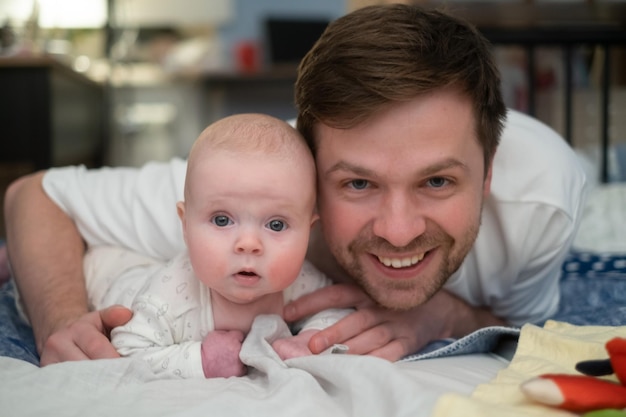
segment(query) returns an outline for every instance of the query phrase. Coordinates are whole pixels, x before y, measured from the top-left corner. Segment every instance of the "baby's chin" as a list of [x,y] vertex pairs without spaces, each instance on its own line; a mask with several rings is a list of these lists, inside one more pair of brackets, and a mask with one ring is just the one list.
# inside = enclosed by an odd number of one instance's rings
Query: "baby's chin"
[[235,291],[221,292],[219,293],[221,297],[234,304],[243,305],[247,305],[252,304],[263,301],[267,298],[271,297],[274,293],[274,291],[269,292],[265,290],[257,289],[245,288],[240,291]]

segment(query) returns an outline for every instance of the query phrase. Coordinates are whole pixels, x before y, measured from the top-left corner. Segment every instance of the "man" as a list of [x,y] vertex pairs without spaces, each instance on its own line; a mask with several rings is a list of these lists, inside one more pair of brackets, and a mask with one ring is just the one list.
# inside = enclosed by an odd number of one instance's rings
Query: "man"
[[[516,325],[544,320],[557,309],[558,299],[558,275],[579,221],[586,179],[574,155],[558,135],[530,118],[511,112],[502,131],[506,112],[499,89],[499,77],[487,42],[470,25],[439,12],[426,12],[414,6],[393,5],[362,8],[333,22],[301,64],[296,85],[297,125],[314,151],[318,173],[318,203],[321,227],[311,243],[309,258],[332,278],[343,282],[299,299],[285,309],[285,318],[291,321],[328,307],[356,307],[357,311],[313,337],[308,347],[316,353],[335,343],[345,343],[354,354],[369,354],[395,360],[438,338],[462,336],[482,327],[507,323]],[[9,251],[16,280],[35,333],[42,364],[68,360],[117,356],[105,336],[108,328],[125,323],[131,313],[121,307],[88,313],[81,262],[85,244],[120,244],[156,257],[168,258],[183,246],[174,212],[157,211],[181,198],[185,162],[176,159],[168,164],[150,164],[140,170],[121,169],[94,171],[69,168],[37,174],[14,184],[5,197]]]

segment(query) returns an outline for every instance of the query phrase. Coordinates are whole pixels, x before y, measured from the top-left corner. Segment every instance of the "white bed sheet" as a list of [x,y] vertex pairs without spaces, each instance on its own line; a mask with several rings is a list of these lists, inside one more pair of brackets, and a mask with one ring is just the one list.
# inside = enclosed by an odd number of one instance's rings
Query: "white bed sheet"
[[607,253],[626,253],[626,215],[626,183],[611,183],[598,185],[590,191],[583,213],[580,227],[573,244],[575,249]]
[[489,381],[510,362],[491,354],[479,354],[394,364],[374,357],[345,355],[323,355],[299,358],[281,362],[268,343],[288,330],[283,322],[270,316],[263,316],[256,321],[242,348],[241,359],[252,367],[248,375],[243,378],[170,380],[156,378],[145,362],[128,358],[64,363],[38,368],[26,362],[4,357],[0,358],[0,410],[6,416],[179,416],[183,417],[232,416],[430,416],[438,398],[445,393],[453,392],[469,395],[477,385]]

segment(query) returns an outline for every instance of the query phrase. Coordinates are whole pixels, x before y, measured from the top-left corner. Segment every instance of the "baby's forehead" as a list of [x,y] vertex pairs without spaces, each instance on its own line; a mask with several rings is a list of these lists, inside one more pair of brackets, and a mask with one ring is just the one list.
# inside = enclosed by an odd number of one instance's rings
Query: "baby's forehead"
[[209,146],[198,148],[190,160],[188,169],[193,171],[204,172],[224,169],[229,172],[235,171],[244,176],[251,175],[251,171],[271,171],[293,179],[306,180],[306,176],[315,182],[316,174],[316,169],[314,160],[307,148],[290,145],[272,149],[256,146],[243,147],[221,146]]
[[231,201],[237,201],[244,206],[253,201],[257,204],[262,201],[269,205],[287,202],[295,208],[306,210],[310,209],[307,203],[314,204],[316,189],[316,180],[315,169],[295,159],[273,154],[268,155],[260,152],[244,153],[222,150],[213,152],[205,158],[196,159],[196,163],[189,167],[186,186],[189,192],[199,197],[207,196],[216,202],[222,198]]

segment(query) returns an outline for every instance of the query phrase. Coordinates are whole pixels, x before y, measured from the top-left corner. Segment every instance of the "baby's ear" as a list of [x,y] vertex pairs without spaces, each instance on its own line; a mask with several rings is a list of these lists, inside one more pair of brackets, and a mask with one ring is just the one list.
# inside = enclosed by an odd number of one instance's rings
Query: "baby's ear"
[[180,220],[183,233],[183,237],[186,243],[187,241],[186,227],[185,220],[185,202],[183,201],[179,201],[176,205],[177,213]]
[[184,201],[180,201],[176,203],[176,207],[178,216],[182,223],[184,224],[185,218],[185,205]]
[[310,225],[312,226],[310,227],[313,227],[315,223],[319,220],[319,215],[316,213],[314,213],[312,217]]

